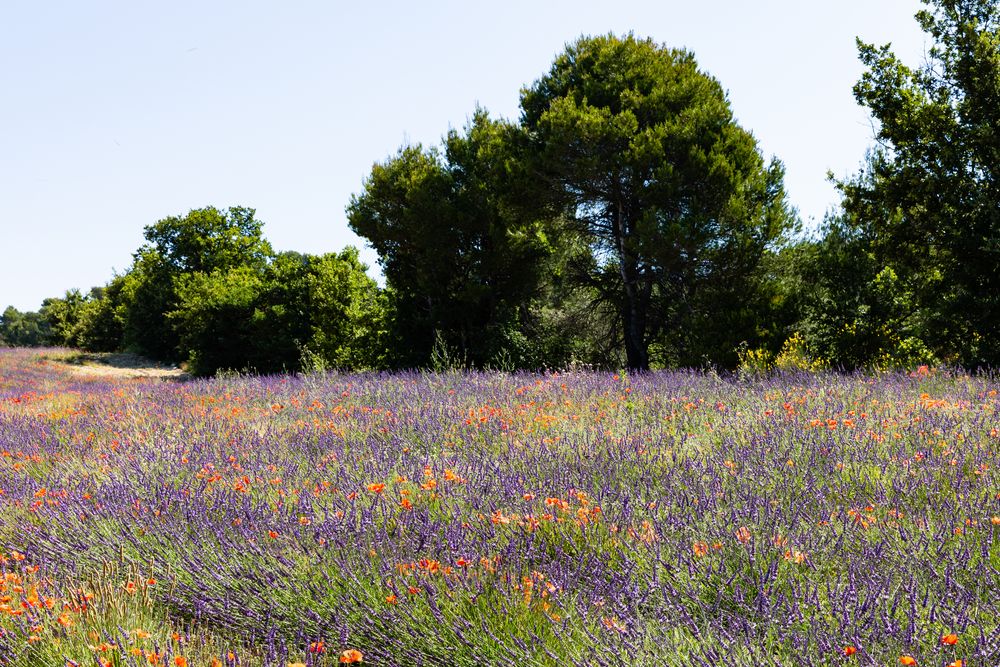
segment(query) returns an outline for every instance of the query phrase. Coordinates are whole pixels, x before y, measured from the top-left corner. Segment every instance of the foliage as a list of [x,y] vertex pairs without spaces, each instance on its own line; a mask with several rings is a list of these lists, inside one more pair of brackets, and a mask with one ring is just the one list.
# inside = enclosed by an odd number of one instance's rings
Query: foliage
[[515,125],[490,119],[485,111],[477,110],[463,134],[452,130],[445,139],[443,151],[407,145],[385,163],[374,165],[361,194],[353,197],[347,211],[350,227],[376,248],[392,296],[392,364],[407,367],[427,365],[438,341],[470,365],[481,367],[499,354],[515,353],[509,345],[527,318],[527,303],[538,294],[553,248],[542,222],[545,211],[527,207],[523,196],[529,187],[524,166],[523,136]]
[[824,359],[814,356],[808,348],[806,340],[799,334],[795,333],[784,342],[781,350],[774,361],[774,368],[781,371],[799,371],[816,372],[824,369],[829,365]]
[[746,378],[755,378],[765,376],[774,369],[775,363],[775,356],[768,350],[764,348],[750,348],[745,345],[738,348],[738,363],[737,372],[739,377]]
[[168,321],[178,335],[180,348],[188,362],[190,372],[196,375],[211,375],[220,369],[249,370],[248,353],[255,343],[253,324],[254,306],[262,285],[261,276],[250,267],[243,266],[223,271],[218,269],[211,273],[187,273],[178,277],[176,291],[178,306],[167,314]]
[[169,313],[185,306],[178,301],[178,290],[182,282],[194,274],[225,273],[245,266],[255,271],[263,270],[272,254],[270,244],[262,237],[262,223],[254,218],[254,209],[232,206],[228,211],[208,207],[192,210],[184,217],[170,216],[144,228],[145,244],[135,252],[133,264],[125,276],[121,291],[124,303],[123,346],[156,359],[171,361],[183,360],[182,341],[170,323]]
[[880,264],[871,249],[871,240],[861,225],[848,222],[843,216],[830,216],[826,221],[819,239],[803,239],[783,251],[781,284],[796,320],[789,327],[800,334],[817,357],[825,360],[834,367],[846,369],[911,368],[921,364],[933,364],[936,360],[921,337],[929,326],[924,311],[916,307],[912,292],[891,266]]
[[196,273],[209,273],[242,267],[263,268],[274,253],[262,234],[263,223],[255,218],[255,209],[243,207],[231,207],[225,212],[210,206],[205,208],[192,210],[184,218],[172,215],[144,228],[146,244],[140,252],[147,250],[155,251],[169,268],[172,274]]
[[191,372],[197,375],[213,375],[222,370],[249,371],[268,373],[298,370],[303,359],[309,360],[311,368],[367,368],[379,363],[377,353],[381,349],[383,306],[376,283],[366,275],[355,249],[351,248],[341,253],[315,256],[284,252],[262,271],[246,265],[213,273],[194,272],[180,275],[176,289],[178,306],[167,315],[170,324],[177,333]]
[[48,344],[51,336],[48,324],[39,312],[21,312],[12,306],[8,306],[0,316],[0,346],[27,347],[34,347]]
[[76,332],[86,298],[77,288],[66,291],[64,298],[54,297],[45,299],[39,311],[41,318],[46,322],[49,332],[49,342],[54,345],[65,346],[73,346],[76,342]]
[[82,349],[95,352],[113,352],[122,349],[125,323],[125,307],[121,297],[125,280],[120,276],[115,278],[104,287],[94,287],[81,307],[75,329],[73,345]]
[[328,369],[366,369],[382,367],[385,348],[385,299],[375,282],[366,273],[367,267],[359,260],[356,248],[347,248],[339,253],[312,255],[288,252],[279,254],[264,273],[264,287],[255,306],[254,323],[256,334],[254,369],[269,372],[299,368],[304,355],[312,360],[313,369],[319,364]]
[[[791,220],[782,188],[783,169],[776,160],[766,166],[752,135],[737,124],[720,83],[698,69],[692,53],[658,46],[650,40],[610,36],[581,38],[558,56],[549,72],[521,93],[522,122],[538,150],[539,173],[573,217],[598,258],[592,278],[606,301],[615,305],[621,324],[628,367],[638,369],[649,368],[649,344],[660,336],[680,361],[691,358],[687,329],[724,313],[712,305],[721,297],[731,295],[734,304],[755,291],[752,276],[767,248],[781,236]],[[731,329],[734,322],[747,322],[737,313],[719,329]],[[733,355],[739,333],[725,351]]]
[[925,63],[916,69],[905,66],[888,47],[859,43],[860,60],[868,69],[854,89],[858,102],[869,108],[878,124],[877,147],[858,176],[839,184],[844,196],[844,208],[852,224],[864,228],[877,264],[891,268],[921,321],[913,338],[942,358],[967,364],[1000,363],[1000,274],[995,270],[1000,252],[1000,104],[1000,6],[994,0],[924,0],[929,7],[917,14],[917,21],[933,42]]

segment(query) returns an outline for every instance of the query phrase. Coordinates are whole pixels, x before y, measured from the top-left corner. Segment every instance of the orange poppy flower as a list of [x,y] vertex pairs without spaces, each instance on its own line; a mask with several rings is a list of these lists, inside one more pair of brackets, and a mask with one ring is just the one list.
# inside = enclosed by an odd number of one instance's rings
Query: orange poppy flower
[[174,659],[174,663],[175,667],[188,667],[188,662],[186,658],[182,656],[176,656]]
[[849,656],[854,655],[857,651],[856,647],[852,646],[846,646],[841,650],[845,656]]
[[960,659],[958,659],[948,664],[947,667],[963,667],[964,663],[964,661]]
[[958,636],[952,633],[942,636],[940,640],[941,644],[946,645],[952,646],[958,643]]
[[363,654],[359,651],[355,649],[350,649],[342,652],[339,661],[342,664],[348,664],[361,663],[363,660]]
[[899,662],[903,665],[907,667],[912,667],[918,664],[917,663],[916,660],[912,657],[908,655],[904,655],[899,658]]
[[378,494],[382,493],[384,491],[385,485],[384,483],[374,483],[367,486],[368,491]]
[[744,544],[750,541],[751,537],[750,529],[744,526],[739,528],[736,532],[736,537],[738,541]]

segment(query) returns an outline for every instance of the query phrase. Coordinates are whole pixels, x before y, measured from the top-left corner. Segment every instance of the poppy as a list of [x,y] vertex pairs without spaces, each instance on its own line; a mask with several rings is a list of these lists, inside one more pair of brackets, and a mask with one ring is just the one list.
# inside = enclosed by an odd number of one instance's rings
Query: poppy
[[958,636],[952,633],[942,636],[940,640],[941,644],[946,645],[952,646],[958,643]]
[[856,647],[852,646],[846,646],[841,650],[845,656],[849,656],[854,655],[857,651]]
[[912,667],[918,664],[917,663],[916,660],[912,657],[908,655],[904,655],[899,658],[899,662],[903,665],[908,667]]
[[342,652],[339,661],[342,664],[348,664],[361,663],[363,660],[363,654],[359,651],[355,649],[350,649]]

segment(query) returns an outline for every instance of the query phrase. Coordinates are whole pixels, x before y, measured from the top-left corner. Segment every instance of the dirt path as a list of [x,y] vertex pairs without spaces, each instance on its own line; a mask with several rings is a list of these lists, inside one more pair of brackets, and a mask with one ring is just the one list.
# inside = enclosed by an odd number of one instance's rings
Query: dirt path
[[44,357],[47,362],[64,368],[77,375],[100,376],[119,378],[155,378],[167,380],[187,380],[191,376],[180,368],[159,364],[141,356],[125,353],[72,353],[55,354]]

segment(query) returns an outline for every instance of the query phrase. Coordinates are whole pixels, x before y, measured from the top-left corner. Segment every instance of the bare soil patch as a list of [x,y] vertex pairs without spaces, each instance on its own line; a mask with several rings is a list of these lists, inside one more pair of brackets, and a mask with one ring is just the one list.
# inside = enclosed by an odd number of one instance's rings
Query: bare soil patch
[[155,378],[169,380],[187,380],[191,376],[182,369],[175,366],[160,364],[142,356],[129,353],[102,353],[74,352],[66,354],[57,354],[46,356],[46,361],[61,366],[78,375],[101,376],[120,378]]

